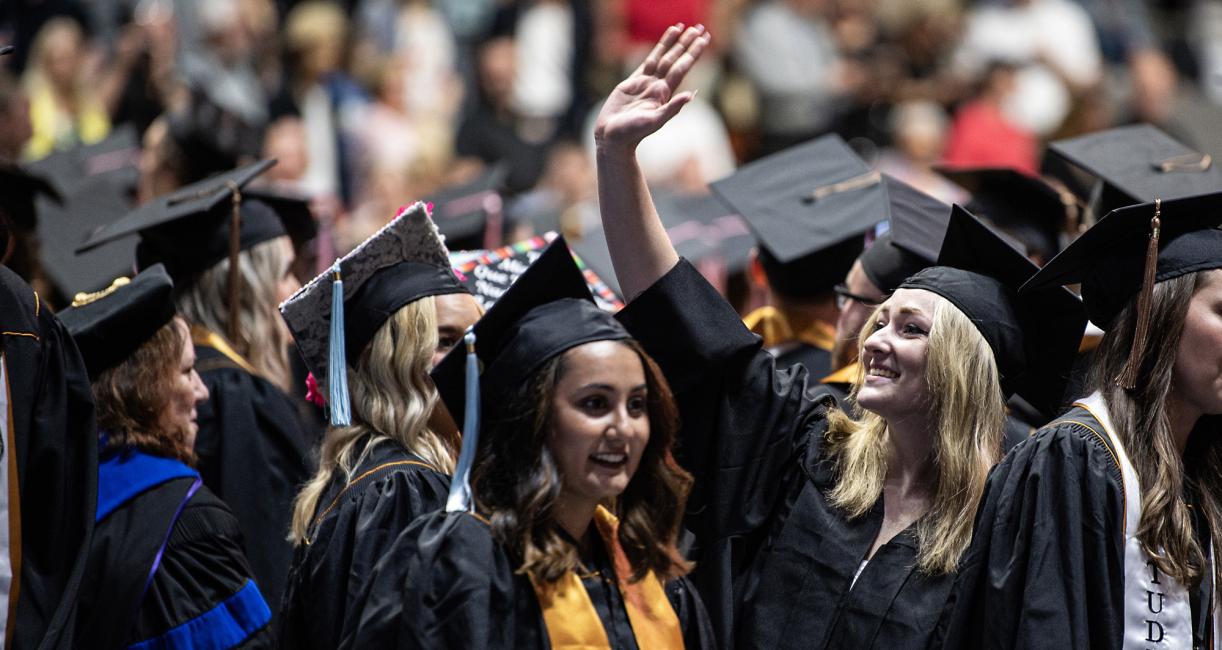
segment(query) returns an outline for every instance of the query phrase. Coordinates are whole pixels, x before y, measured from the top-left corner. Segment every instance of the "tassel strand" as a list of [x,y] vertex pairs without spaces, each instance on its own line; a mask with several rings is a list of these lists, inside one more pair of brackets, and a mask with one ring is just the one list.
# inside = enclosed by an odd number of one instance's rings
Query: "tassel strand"
[[1143,280],[1137,303],[1137,321],[1129,357],[1116,381],[1117,385],[1127,391],[1133,390],[1136,386],[1137,380],[1142,364],[1148,337],[1151,317],[1153,287],[1156,275],[1159,241],[1161,226],[1161,199],[1156,199],[1154,215],[1150,222],[1151,231],[1148,242],[1143,273]]
[[464,337],[467,351],[466,364],[466,385],[464,411],[464,422],[460,455],[453,475],[447,500],[446,512],[474,511],[474,501],[469,478],[479,438],[480,413],[479,361],[475,351],[476,336],[470,328]]
[[327,383],[330,412],[330,423],[332,427],[350,426],[351,420],[347,371],[344,315],[344,289],[338,260],[332,268],[334,276],[332,287],[332,301]]

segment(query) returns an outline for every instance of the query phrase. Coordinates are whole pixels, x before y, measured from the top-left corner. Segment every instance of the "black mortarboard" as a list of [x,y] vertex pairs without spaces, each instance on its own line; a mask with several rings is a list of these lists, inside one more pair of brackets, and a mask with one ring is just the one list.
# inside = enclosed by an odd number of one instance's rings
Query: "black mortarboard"
[[842,281],[853,262],[862,251],[864,234],[887,216],[887,199],[879,175],[871,170],[838,136],[828,135],[753,162],[710,186],[714,193],[745,220],[757,236],[760,246],[760,257],[771,284],[780,294],[798,297],[818,295]]
[[311,200],[308,196],[279,189],[274,190],[264,187],[252,187],[242,192],[243,201],[252,200],[267,205],[280,219],[287,233],[293,241],[295,246],[299,246],[313,239],[317,234],[317,225],[310,207]]
[[108,289],[90,294],[78,294],[69,308],[60,311],[57,315],[72,336],[86,365],[91,380],[96,380],[102,372],[123,362],[171,320],[175,312],[173,297],[173,282],[162,265],[154,265],[129,280],[125,278],[118,279]]
[[889,229],[875,240],[859,257],[864,272],[871,282],[884,294],[890,294],[908,277],[933,264],[938,256],[952,210],[951,206],[884,174],[882,181],[887,194],[889,219]]
[[921,271],[901,284],[901,288],[925,289],[946,298],[970,319],[992,349],[1006,396],[1016,393],[1050,417],[1062,404],[1069,371],[1078,348],[1086,320],[1081,301],[1066,289],[1056,287],[1021,295],[1017,290],[1038,268],[996,232],[961,208],[955,205],[936,265]]
[[1039,254],[1045,262],[1060,251],[1061,234],[1074,224],[1069,223],[1069,209],[1060,192],[1043,180],[1009,168],[938,168],[939,172],[968,191],[973,196],[966,207],[977,216],[985,219],[1023,244],[1029,253]]
[[[490,251],[466,251],[466,259],[454,262],[461,282],[483,307],[488,309],[505,294],[510,287],[528,270],[557,236],[556,232],[549,232]],[[576,252],[575,246],[571,251],[577,264],[596,303],[601,308],[615,313],[625,305],[620,296],[586,260]]]
[[[280,310],[295,340],[307,367],[324,390],[330,390],[332,348],[331,339],[333,332],[343,337],[345,362],[353,366],[382,325],[403,306],[425,297],[466,292],[450,267],[446,247],[421,202],[405,209],[393,220],[337,262],[331,269],[310,281],[280,306]],[[342,330],[334,329],[333,312],[336,268],[342,281]]]
[[[548,360],[576,346],[593,341],[627,339],[631,336],[612,315],[596,306],[581,271],[575,263],[563,237],[557,237],[528,269],[474,326],[475,352],[484,367],[479,380],[484,421],[498,414],[496,409],[536,371]],[[466,350],[460,345],[450,352],[432,372],[432,377],[446,406],[460,428],[464,425]]]
[[36,199],[41,196],[46,196],[57,202],[62,202],[62,195],[45,175],[13,163],[0,162],[0,179],[3,189],[0,193],[0,214],[16,227],[25,230],[33,229],[37,222]]
[[257,158],[262,147],[263,129],[261,125],[251,124],[210,97],[204,88],[190,88],[189,100],[180,108],[166,113],[167,136],[178,150],[184,167],[180,172],[182,182],[191,183],[235,167],[243,161]]
[[1121,127],[1074,138],[1052,142],[1048,150],[1090,173],[1103,183],[1098,195],[1092,202],[1097,214],[1103,215],[1121,207],[1153,201],[1158,198],[1169,200],[1216,191],[1222,187],[1222,171],[1217,168],[1209,154],[1195,151],[1150,124],[1141,124]]
[[1151,220],[1158,211],[1160,224],[1154,282],[1167,280],[1197,271],[1222,268],[1222,192],[1130,206],[1113,211],[1095,224],[1046,265],[1022,287],[1024,291],[1080,282],[1082,296],[1091,322],[1107,330],[1126,303],[1142,289],[1144,265],[1151,233]]
[[501,193],[509,169],[501,163],[490,167],[470,181],[444,188],[427,198],[424,202],[433,204],[432,216],[440,231],[455,248],[487,248],[499,245],[503,204]]
[[750,229],[741,216],[728,209],[725,202],[710,194],[680,194],[661,192],[653,194],[656,208],[671,241],[680,255],[695,263],[707,258],[715,257],[725,264],[727,273],[736,273],[746,268],[756,241]]

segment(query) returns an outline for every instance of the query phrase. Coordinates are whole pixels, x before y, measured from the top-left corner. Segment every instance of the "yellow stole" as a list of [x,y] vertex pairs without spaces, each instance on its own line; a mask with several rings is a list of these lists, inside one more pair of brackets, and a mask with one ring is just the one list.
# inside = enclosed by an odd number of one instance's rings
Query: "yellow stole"
[[828,375],[819,381],[823,384],[852,384],[855,380],[860,367],[859,362],[855,361]]
[[744,323],[748,329],[762,337],[764,346],[770,348],[794,341],[798,341],[825,351],[832,351],[835,340],[835,327],[815,319],[785,312],[772,306],[764,306],[753,311],[744,318]]
[[199,325],[191,325],[190,329],[192,341],[195,345],[210,347],[214,349],[245,371],[253,375],[260,376],[251,364],[239,354],[219,335]]
[[[595,512],[594,523],[613,559],[616,583],[622,595],[630,624],[639,647],[643,649],[676,649],[684,647],[679,620],[665,594],[662,583],[651,571],[638,583],[628,582],[632,571],[627,559],[617,540],[618,519],[601,506]],[[610,644],[602,622],[581,580],[575,572],[569,570],[555,583],[545,583],[530,577],[541,608],[551,647],[556,650],[579,650],[610,649]]]

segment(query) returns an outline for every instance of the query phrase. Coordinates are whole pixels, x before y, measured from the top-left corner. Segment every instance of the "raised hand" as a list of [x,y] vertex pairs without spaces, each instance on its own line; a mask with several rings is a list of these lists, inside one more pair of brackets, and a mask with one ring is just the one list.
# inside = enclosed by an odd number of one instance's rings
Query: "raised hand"
[[710,36],[701,24],[684,29],[680,23],[669,28],[644,61],[629,77],[616,86],[602,107],[595,124],[595,140],[601,146],[632,149],[644,138],[660,128],[694,97],[694,92],[675,93],[675,91],[709,42]]

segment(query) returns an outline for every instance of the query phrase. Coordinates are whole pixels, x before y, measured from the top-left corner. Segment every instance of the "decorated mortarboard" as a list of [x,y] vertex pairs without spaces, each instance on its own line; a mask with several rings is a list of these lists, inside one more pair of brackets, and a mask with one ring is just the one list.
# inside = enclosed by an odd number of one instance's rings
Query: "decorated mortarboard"
[[[534,263],[548,246],[558,235],[553,231],[490,251],[462,251],[450,257],[462,284],[469,290],[484,309],[488,309],[499,300],[508,290]],[[600,273],[590,266],[574,247],[572,251],[575,262],[581,270],[587,285],[597,305],[602,309],[614,312],[623,308],[624,304],[616,290],[609,286]]]
[[1148,332],[1140,331],[1142,320],[1147,321],[1153,284],[1195,272],[1222,268],[1222,192],[1130,206],[1113,211],[1098,222],[1054,258],[1023,286],[1023,292],[1081,282],[1081,293],[1090,321],[1107,331],[1130,299],[1138,297],[1138,328],[1128,366],[1118,381],[1122,387],[1133,387]]
[[1061,234],[1076,229],[1078,218],[1078,204],[1042,179],[1008,168],[937,168],[938,172],[965,189],[973,196],[965,207],[1023,243],[1029,254],[1037,254],[1047,261],[1061,249]]
[[563,237],[557,237],[473,327],[466,337],[466,345],[454,348],[433,370],[432,377],[443,401],[463,433],[463,444],[451,486],[447,510],[468,510],[472,504],[469,476],[480,434],[479,420],[499,417],[506,398],[521,387],[549,360],[579,345],[602,340],[621,340],[630,338],[629,332],[608,312],[597,307],[587,287],[585,277],[575,262]]
[[889,220],[887,231],[876,238],[859,257],[864,274],[884,294],[890,294],[908,277],[936,262],[951,214],[952,207],[888,175],[883,175],[882,182],[887,195]]
[[76,295],[70,307],[56,314],[72,336],[81,354],[91,380],[95,380],[106,370],[119,364],[129,357],[173,318],[175,311],[173,296],[173,282],[163,266],[155,265],[131,278],[119,278],[103,291]]
[[455,248],[490,248],[500,245],[503,202],[500,192],[508,174],[508,167],[499,163],[490,167],[472,180],[444,188],[424,200],[434,205],[433,216],[440,231]]
[[759,241],[761,261],[775,290],[790,296],[811,296],[828,290],[842,280],[863,248],[864,234],[887,217],[887,202],[880,175],[872,170],[838,136],[828,135],[752,162],[725,178],[710,185],[711,191],[747,222]]
[[1102,181],[1099,193],[1091,202],[1099,216],[1121,207],[1150,202],[1157,198],[1167,200],[1214,192],[1222,188],[1222,171],[1217,168],[1210,154],[1196,151],[1151,125],[1137,124],[1054,142],[1049,145],[1049,152],[1065,159]]
[[280,310],[297,344],[298,350],[314,378],[328,394],[332,426],[343,426],[350,423],[347,384],[348,359],[357,360],[382,325],[402,307],[423,297],[466,292],[451,269],[445,245],[421,202],[404,209],[389,223],[333,265],[329,271],[313,279],[280,306]]
[[970,319],[992,349],[1006,397],[1015,392],[1050,418],[1062,404],[1069,373],[1086,323],[1086,317],[1080,299],[1060,286],[1020,295],[1018,288],[1039,269],[1034,264],[996,232],[962,208],[954,206],[936,265],[924,269],[902,283],[899,287],[928,290],[945,298]]

